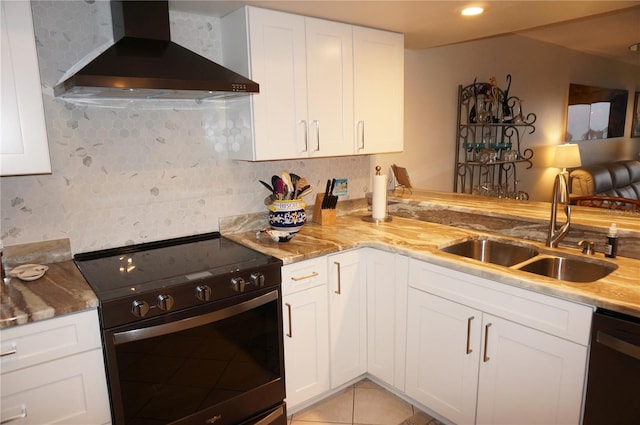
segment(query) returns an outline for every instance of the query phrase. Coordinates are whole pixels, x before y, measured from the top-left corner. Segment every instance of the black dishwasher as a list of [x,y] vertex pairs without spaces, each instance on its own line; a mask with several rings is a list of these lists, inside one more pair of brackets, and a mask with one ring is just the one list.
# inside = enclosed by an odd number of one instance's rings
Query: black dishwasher
[[609,311],[602,309],[597,309],[593,318],[591,345],[583,425],[622,424],[640,424],[640,318]]

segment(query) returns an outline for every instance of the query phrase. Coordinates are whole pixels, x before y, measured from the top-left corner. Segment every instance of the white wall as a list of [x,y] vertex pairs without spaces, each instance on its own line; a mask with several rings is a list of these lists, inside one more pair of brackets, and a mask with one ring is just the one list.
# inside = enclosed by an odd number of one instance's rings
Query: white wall
[[533,167],[526,171],[521,165],[518,170],[519,188],[528,191],[533,200],[549,200],[554,176],[558,169],[548,169],[554,151],[553,146],[563,142],[569,83],[575,83],[614,88],[626,89],[630,91],[625,138],[580,142],[583,165],[617,159],[640,159],[640,138],[630,139],[633,102],[633,93],[640,90],[640,68],[573,51],[568,49],[518,36],[505,36],[496,38],[419,51],[405,50],[405,152],[398,154],[372,156],[372,165],[382,165],[385,170],[394,163],[408,168],[413,185],[420,188],[448,191],[453,190],[453,169],[455,150],[457,106],[457,86],[471,84],[477,75],[479,81],[487,81],[495,75],[501,88],[505,87],[507,74],[513,75],[510,93],[523,99],[523,112],[537,114],[536,132],[524,138],[522,146],[534,149]]

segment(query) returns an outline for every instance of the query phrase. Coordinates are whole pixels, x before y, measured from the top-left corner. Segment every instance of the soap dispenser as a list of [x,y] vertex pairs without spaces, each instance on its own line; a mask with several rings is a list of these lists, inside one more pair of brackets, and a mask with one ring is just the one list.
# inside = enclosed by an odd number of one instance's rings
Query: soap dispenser
[[615,223],[611,223],[608,234],[606,240],[605,257],[611,258],[615,258],[617,253],[617,247],[618,241],[617,232],[617,228]]

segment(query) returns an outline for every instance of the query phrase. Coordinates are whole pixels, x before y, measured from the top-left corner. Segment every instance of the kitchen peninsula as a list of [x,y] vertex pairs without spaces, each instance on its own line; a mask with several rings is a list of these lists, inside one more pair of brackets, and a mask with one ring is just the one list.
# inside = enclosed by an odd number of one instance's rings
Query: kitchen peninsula
[[[376,225],[362,220],[369,213],[361,211],[339,216],[336,225],[322,226],[309,222],[290,243],[275,243],[265,235],[256,237],[256,229],[242,232],[229,221],[221,220],[221,230],[225,236],[251,247],[279,258],[286,264],[359,247],[370,247],[398,253],[512,285],[625,313],[640,316],[640,239],[640,218],[636,215],[587,207],[572,207],[572,227],[566,240],[582,239],[588,234],[596,244],[597,258],[603,258],[602,251],[607,230],[612,222],[616,222],[620,235],[620,246],[627,257],[620,256],[610,260],[618,265],[618,269],[605,278],[591,284],[562,282],[541,276],[440,253],[438,249],[458,241],[480,235],[500,235],[518,240],[526,239],[539,247],[544,247],[551,205],[546,202],[519,201],[431,191],[416,191],[402,195],[397,191],[396,196],[389,197],[389,210],[394,220]],[[577,243],[574,248],[558,248],[559,252],[579,254]],[[446,227],[437,223],[449,220]],[[527,223],[519,228],[516,223]],[[466,217],[466,222],[456,221]]]
[[260,231],[264,218],[239,217],[220,220],[221,231],[229,238],[284,261],[282,276],[287,402],[292,413],[336,391],[366,374],[401,396],[417,402],[436,415],[456,423],[485,423],[508,422],[523,412],[533,412],[529,420],[536,423],[579,423],[583,404],[583,394],[593,311],[598,307],[640,317],[640,260],[621,256],[606,261],[616,269],[594,282],[574,283],[530,273],[511,266],[492,264],[441,251],[452,244],[481,238],[534,248],[540,257],[555,255],[603,263],[603,253],[588,257],[573,246],[573,237],[592,239],[598,250],[612,220],[619,226],[621,239],[630,240],[626,251],[633,255],[640,234],[636,217],[576,207],[566,245],[551,250],[544,245],[551,204],[445,193],[416,191],[388,198],[392,220],[375,224],[362,219],[370,215],[365,202],[352,209],[346,206],[334,225],[323,226],[310,222],[288,243],[277,243]]

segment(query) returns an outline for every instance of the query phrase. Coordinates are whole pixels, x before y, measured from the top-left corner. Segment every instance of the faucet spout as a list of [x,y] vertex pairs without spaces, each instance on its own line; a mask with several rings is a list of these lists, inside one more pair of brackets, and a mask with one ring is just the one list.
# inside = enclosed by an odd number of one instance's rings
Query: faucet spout
[[[569,202],[569,195],[568,184],[565,173],[559,173],[556,177],[554,182],[550,221],[548,231],[546,246],[553,248],[557,247],[558,245],[567,234],[570,228],[570,218],[571,214]],[[563,210],[566,218],[565,222],[558,228],[557,223],[558,205],[559,203],[564,206]]]

